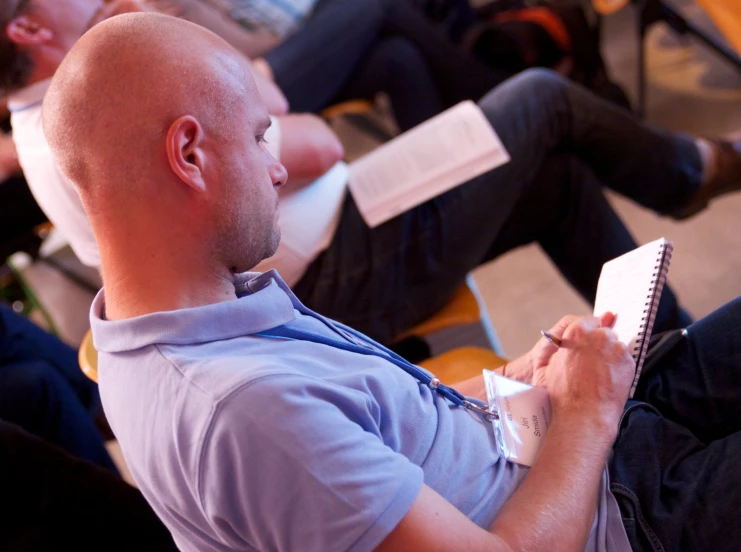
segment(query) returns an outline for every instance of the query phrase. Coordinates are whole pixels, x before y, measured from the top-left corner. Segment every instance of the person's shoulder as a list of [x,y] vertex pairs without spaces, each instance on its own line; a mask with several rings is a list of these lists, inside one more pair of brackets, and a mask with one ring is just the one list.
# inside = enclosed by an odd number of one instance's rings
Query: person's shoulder
[[183,345],[158,345],[153,349],[162,359],[170,364],[185,381],[212,397],[215,403],[228,403],[237,396],[252,393],[251,388],[258,387],[262,393],[275,393],[293,386],[304,377],[301,367],[287,361],[277,354],[266,354],[263,350],[251,352],[249,348],[235,348],[229,340],[205,344]]

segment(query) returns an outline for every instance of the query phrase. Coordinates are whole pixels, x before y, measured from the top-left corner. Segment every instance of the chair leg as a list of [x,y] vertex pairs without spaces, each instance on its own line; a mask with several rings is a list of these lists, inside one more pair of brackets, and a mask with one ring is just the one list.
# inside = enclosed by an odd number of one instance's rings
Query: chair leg
[[660,21],[667,23],[675,32],[681,35],[689,35],[697,39],[741,71],[741,58],[730,48],[723,43],[703,31],[661,0],[634,0],[638,14],[639,50],[639,105],[638,109],[641,116],[645,115],[647,92],[645,37],[648,28],[653,24]]
[[638,97],[638,102],[637,113],[640,118],[645,118],[647,107],[647,70],[646,47],[646,39],[647,29],[650,24],[646,16],[646,1],[641,1],[638,7]]

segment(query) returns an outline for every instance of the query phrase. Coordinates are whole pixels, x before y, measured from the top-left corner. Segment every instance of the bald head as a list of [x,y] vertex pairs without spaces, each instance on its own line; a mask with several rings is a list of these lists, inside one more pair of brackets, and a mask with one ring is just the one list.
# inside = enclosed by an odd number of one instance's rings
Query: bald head
[[104,184],[109,173],[124,170],[130,173],[133,166],[147,159],[146,153],[159,146],[173,120],[184,113],[194,115],[209,131],[220,132],[230,116],[230,111],[240,95],[253,85],[248,71],[237,53],[221,39],[200,27],[179,19],[157,14],[129,14],[112,18],[94,27],[71,50],[57,71],[44,102],[44,130],[56,159],[63,172],[86,194],[94,186]]
[[44,132],[60,170],[77,188],[96,234],[104,265],[103,243],[111,245],[108,257],[135,257],[146,236],[149,249],[170,247],[174,239],[184,251],[208,251],[212,261],[228,265],[232,270],[247,270],[274,252],[280,236],[276,226],[277,186],[286,180],[285,170],[266,151],[261,139],[271,122],[254,84],[247,61],[219,37],[196,25],[163,14],[142,13],[116,16],[90,29],[71,50],[56,73],[43,103]]

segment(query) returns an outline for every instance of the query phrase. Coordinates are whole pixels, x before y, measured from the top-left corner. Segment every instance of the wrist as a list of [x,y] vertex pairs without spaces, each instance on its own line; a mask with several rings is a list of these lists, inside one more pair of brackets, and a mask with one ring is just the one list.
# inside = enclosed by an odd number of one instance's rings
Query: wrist
[[578,435],[589,441],[607,448],[611,447],[617,437],[619,419],[598,408],[591,411],[587,410],[554,410],[552,420],[552,424]]

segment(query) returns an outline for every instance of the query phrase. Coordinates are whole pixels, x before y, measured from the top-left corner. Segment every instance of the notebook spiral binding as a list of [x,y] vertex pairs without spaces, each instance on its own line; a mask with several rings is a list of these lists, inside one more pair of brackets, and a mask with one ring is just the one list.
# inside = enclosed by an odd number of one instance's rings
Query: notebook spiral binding
[[665,242],[661,249],[661,253],[654,268],[654,272],[652,276],[651,285],[643,313],[642,322],[639,335],[632,353],[636,363],[636,373],[631,390],[631,396],[633,396],[642,368],[648,350],[649,340],[645,338],[651,335],[655,321],[663,289],[666,283],[669,266],[673,250],[673,244],[670,242]]

